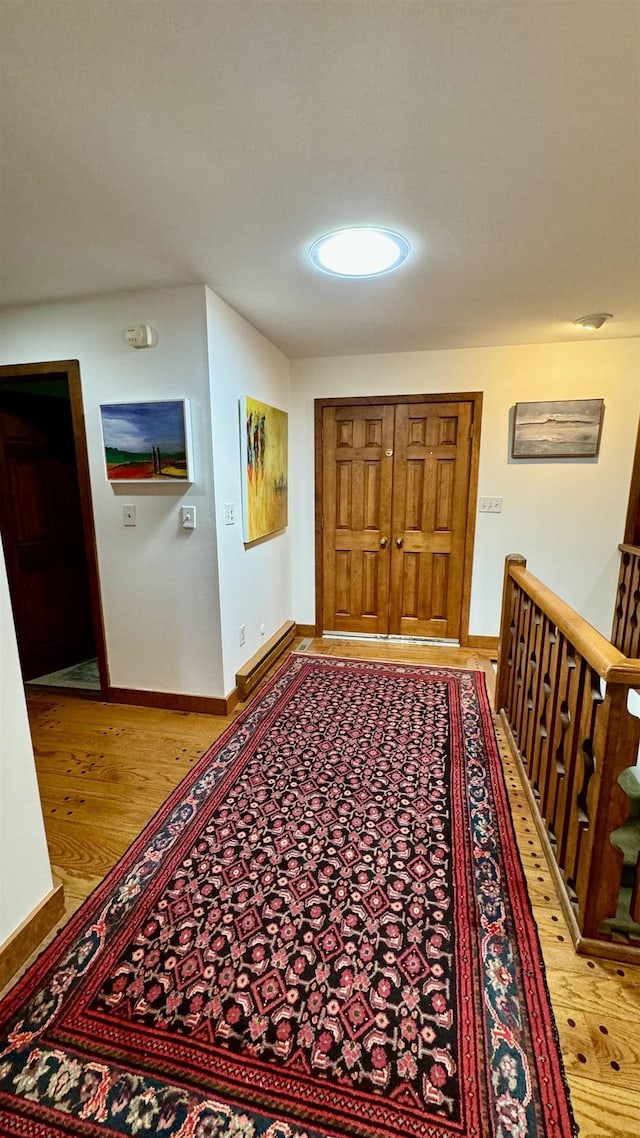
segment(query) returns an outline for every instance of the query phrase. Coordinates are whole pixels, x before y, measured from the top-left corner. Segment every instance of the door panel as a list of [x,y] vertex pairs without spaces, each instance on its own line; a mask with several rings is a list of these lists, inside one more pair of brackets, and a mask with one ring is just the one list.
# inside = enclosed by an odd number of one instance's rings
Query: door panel
[[392,406],[325,407],[323,416],[323,529],[324,628],[335,631],[384,633],[388,631],[389,558],[392,479],[392,456],[384,453],[393,449],[394,410]]
[[470,455],[471,405],[467,402],[397,404],[395,416],[390,613],[390,632],[425,637],[458,638],[460,626]]
[[95,647],[70,406],[68,400],[40,395],[36,396],[0,390],[0,526],[3,536],[11,596],[24,679],[31,679],[95,655]]

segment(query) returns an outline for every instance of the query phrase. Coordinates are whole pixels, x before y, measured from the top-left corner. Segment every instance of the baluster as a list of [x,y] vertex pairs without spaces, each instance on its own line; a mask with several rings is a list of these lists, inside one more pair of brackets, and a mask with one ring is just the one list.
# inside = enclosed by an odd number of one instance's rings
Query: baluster
[[640,924],[640,853],[636,862],[634,884],[630,904],[630,914],[633,920]]
[[524,731],[524,722],[528,665],[528,650],[529,632],[532,610],[532,603],[527,595],[519,589],[519,607],[517,625],[517,647],[516,684],[511,719],[514,736],[518,741],[522,759],[526,763],[526,759],[522,752],[522,742]]
[[561,641],[556,628],[549,619],[545,618],[547,626],[546,638],[548,647],[545,670],[542,679],[544,699],[540,730],[540,759],[538,775],[538,783],[541,813],[546,822],[549,817],[550,775],[554,763],[553,754],[553,742],[555,737],[559,698],[558,699],[559,687],[557,676],[562,647]]
[[538,773],[541,741],[539,723],[541,706],[543,698],[543,681],[544,671],[542,667],[544,652],[545,621],[540,609],[535,604],[533,616],[533,634],[529,665],[529,684],[527,694],[527,720],[524,746],[528,761],[529,777],[534,791],[538,791]]
[[558,859],[557,846],[556,813],[558,798],[558,787],[565,776],[566,769],[567,749],[570,755],[572,717],[569,699],[570,692],[571,676],[575,668],[575,658],[571,647],[564,636],[559,635],[558,663],[555,676],[556,712],[553,736],[549,748],[547,777],[545,789],[544,814],[547,830]]
[[628,576],[628,598],[625,634],[622,651],[629,657],[635,657],[639,655],[639,648],[640,638],[639,631],[640,609],[640,554],[631,558]]
[[614,621],[612,633],[612,642],[620,651],[624,651],[623,646],[626,622],[626,615],[628,603],[629,585],[628,574],[629,576],[631,558],[629,553],[625,551],[621,555],[618,584],[616,598],[616,604],[614,612]]
[[627,656],[634,658],[640,655],[640,559],[636,559],[630,595],[627,626],[627,634],[624,651]]
[[574,807],[577,780],[581,785],[583,760],[582,749],[582,707],[587,691],[590,670],[583,657],[576,653],[572,646],[568,659],[569,667],[566,701],[568,708],[569,725],[564,737],[562,760],[564,767],[563,776],[558,780],[554,819],[554,831],[556,835],[558,863],[566,871],[567,847],[571,813]]
[[568,804],[569,811],[566,853],[564,857],[565,879],[570,895],[583,906],[585,898],[577,898],[578,869],[584,857],[588,857],[592,841],[592,802],[596,797],[603,756],[596,755],[593,742],[596,735],[597,718],[604,701],[599,674],[590,668],[584,682],[589,679],[589,692],[584,698],[578,739],[583,741],[576,751],[576,769],[571,800]]
[[637,658],[640,654],[640,548],[621,546],[621,557],[612,632],[612,642],[628,658]]

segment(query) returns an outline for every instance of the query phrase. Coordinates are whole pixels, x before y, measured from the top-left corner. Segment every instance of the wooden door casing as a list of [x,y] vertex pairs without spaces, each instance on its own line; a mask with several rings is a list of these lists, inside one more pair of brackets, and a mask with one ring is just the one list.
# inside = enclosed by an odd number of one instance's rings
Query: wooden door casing
[[[467,642],[479,456],[481,392],[431,395],[316,399],[316,635],[323,631],[397,635]],[[346,524],[334,526],[341,517]]]

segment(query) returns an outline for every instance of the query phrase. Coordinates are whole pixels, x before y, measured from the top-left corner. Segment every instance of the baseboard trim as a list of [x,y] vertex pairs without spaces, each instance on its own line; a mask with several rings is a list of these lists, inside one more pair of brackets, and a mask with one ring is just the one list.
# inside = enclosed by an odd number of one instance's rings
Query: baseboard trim
[[294,640],[297,627],[294,621],[290,620],[285,622],[275,634],[266,642],[257,653],[248,660],[244,666],[237,671],[235,678],[240,700],[245,700],[257,685],[276,660]]
[[594,957],[607,960],[636,965],[640,964],[640,945],[629,944],[622,941],[612,940],[602,941],[586,937],[579,937],[575,944],[576,954],[583,956]]
[[32,953],[51,931],[64,914],[64,889],[62,884],[58,882],[0,947],[0,991],[20,968]]
[[499,646],[499,637],[483,636],[468,636],[465,646],[471,648],[481,649],[494,652],[497,654]]
[[238,694],[235,689],[226,697],[205,697],[186,694],[115,687],[108,687],[108,702],[170,710],[217,715],[227,715],[238,700]]
[[303,637],[310,637],[315,638],[318,634],[316,631],[316,626],[313,624],[296,624],[295,631],[296,636]]
[[229,714],[237,704],[240,698],[239,692],[236,686],[227,697],[225,701],[227,709],[226,714]]

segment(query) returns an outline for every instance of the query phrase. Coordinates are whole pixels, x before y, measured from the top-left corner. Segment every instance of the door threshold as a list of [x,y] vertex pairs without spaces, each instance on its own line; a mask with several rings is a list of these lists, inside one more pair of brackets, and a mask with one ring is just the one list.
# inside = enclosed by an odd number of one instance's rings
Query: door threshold
[[460,648],[460,643],[458,639],[409,636],[367,633],[344,632],[331,630],[323,630],[322,638],[333,639],[358,640],[390,643],[405,644],[409,643],[437,647],[448,647]]

